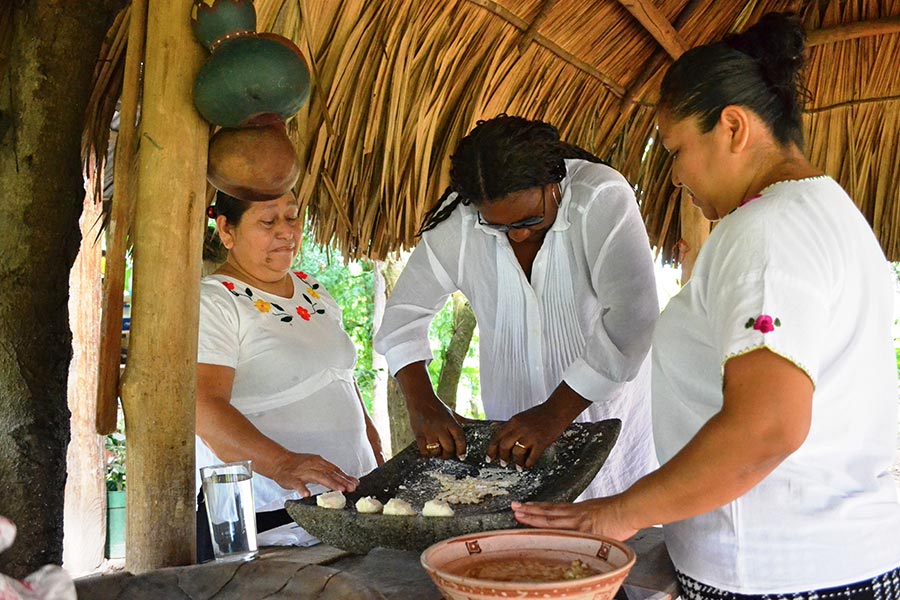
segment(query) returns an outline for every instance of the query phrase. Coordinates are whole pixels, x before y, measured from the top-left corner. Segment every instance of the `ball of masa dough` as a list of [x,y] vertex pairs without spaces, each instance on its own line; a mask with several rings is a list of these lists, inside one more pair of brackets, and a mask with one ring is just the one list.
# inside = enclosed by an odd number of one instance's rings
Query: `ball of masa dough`
[[343,509],[346,504],[346,499],[342,492],[338,491],[332,491],[323,493],[317,496],[316,503],[317,501],[317,506],[329,509]]
[[383,514],[388,515],[411,516],[415,516],[417,513],[409,503],[399,498],[392,498],[384,505]]
[[367,514],[376,514],[382,512],[383,506],[381,502],[372,496],[366,496],[359,499],[355,504],[357,512]]
[[434,499],[425,503],[422,513],[424,517],[451,517],[455,514],[453,509],[446,500]]

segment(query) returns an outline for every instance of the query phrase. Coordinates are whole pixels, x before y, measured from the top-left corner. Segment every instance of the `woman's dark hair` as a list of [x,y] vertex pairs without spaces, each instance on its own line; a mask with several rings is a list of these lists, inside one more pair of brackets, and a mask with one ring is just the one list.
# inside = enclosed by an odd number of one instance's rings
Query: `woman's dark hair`
[[225,217],[227,223],[233,226],[237,226],[242,216],[251,207],[251,202],[236,198],[218,189],[216,195],[216,199],[214,204],[208,207],[207,214],[209,218],[214,219],[220,215]]
[[662,82],[659,111],[668,111],[675,121],[698,115],[701,132],[712,130],[726,105],[738,105],[750,109],[765,122],[778,142],[784,146],[794,143],[802,150],[804,145],[801,120],[802,104],[808,94],[801,81],[801,73],[804,63],[805,34],[799,20],[790,13],[768,13],[756,24],[740,34],[729,35],[721,41],[700,46],[687,51],[669,68]]
[[[604,162],[587,151],[561,141],[557,129],[549,123],[502,114],[492,119],[478,121],[476,127],[459,142],[451,158],[450,186],[426,215],[418,236],[447,219],[459,203],[481,205],[495,201],[512,193],[561,181],[566,175],[565,158],[577,158],[600,163]],[[445,201],[454,191],[458,196],[450,203],[442,208]]]

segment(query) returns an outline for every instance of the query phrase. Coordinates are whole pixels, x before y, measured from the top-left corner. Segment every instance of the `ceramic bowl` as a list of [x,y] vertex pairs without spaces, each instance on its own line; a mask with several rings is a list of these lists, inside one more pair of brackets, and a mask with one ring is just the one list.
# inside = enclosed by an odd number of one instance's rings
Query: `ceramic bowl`
[[[421,564],[445,597],[450,600],[484,600],[502,598],[542,598],[558,600],[611,600],[619,589],[636,560],[634,552],[623,543],[599,536],[570,531],[543,529],[507,529],[464,535],[438,542],[424,551],[421,556]],[[552,561],[565,564],[578,559],[599,574],[578,579],[550,582],[509,582],[478,579],[461,575],[475,566],[499,559]]]

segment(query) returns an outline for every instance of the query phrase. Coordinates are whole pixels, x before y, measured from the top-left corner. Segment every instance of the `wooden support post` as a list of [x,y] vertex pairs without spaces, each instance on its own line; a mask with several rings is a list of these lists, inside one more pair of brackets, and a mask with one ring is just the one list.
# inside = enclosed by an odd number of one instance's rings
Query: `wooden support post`
[[[70,273],[69,290],[69,320],[72,331],[72,359],[69,366],[67,390],[68,404],[71,414],[71,438],[67,452],[67,473],[64,510],[63,562],[67,571],[76,577],[92,573],[103,562],[106,531],[106,499],[104,437],[97,434],[95,430],[97,376],[97,356],[100,344],[101,280],[102,250],[97,236],[103,204],[89,193],[86,197],[80,223],[82,237],[81,248]],[[121,332],[116,333],[116,342],[121,341]]]
[[680,203],[681,227],[682,237],[679,243],[680,247],[679,258],[682,269],[681,285],[686,285],[690,278],[693,267],[700,249],[710,234],[710,223],[702,214],[699,208],[693,205],[688,193],[682,190]]
[[126,566],[132,573],[195,562],[195,466],[194,451],[196,366],[199,290],[204,219],[208,138],[208,126],[193,107],[191,91],[196,74],[207,55],[202,46],[194,40],[190,25],[191,0],[156,0],[148,6],[134,238],[134,267],[131,338],[122,394],[126,423],[127,517]]
[[130,14],[123,86],[121,96],[119,133],[116,138],[114,167],[115,171],[113,198],[108,225],[108,243],[105,266],[101,337],[98,364],[98,379],[96,413],[96,429],[99,434],[110,434],[116,429],[120,391],[121,340],[126,260],[126,252],[134,216],[135,194],[135,163],[138,145],[137,134],[137,119],[146,28],[147,0],[133,0],[128,10]]
[[[373,346],[372,357],[372,366],[374,374],[372,419],[379,433],[382,444],[382,450],[386,459],[393,456],[392,444],[387,396],[389,375],[387,362],[384,356],[375,351]],[[373,308],[373,331],[377,331],[380,327],[382,322],[387,300],[387,282],[383,271],[385,262],[379,261],[374,261]]]

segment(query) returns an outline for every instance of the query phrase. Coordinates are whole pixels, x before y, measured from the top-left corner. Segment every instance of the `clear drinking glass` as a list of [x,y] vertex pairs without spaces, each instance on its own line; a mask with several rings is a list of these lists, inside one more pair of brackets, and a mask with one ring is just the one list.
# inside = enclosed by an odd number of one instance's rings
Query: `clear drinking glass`
[[255,513],[252,485],[252,475],[251,460],[202,467],[200,471],[215,559],[224,562],[252,560],[258,555]]

